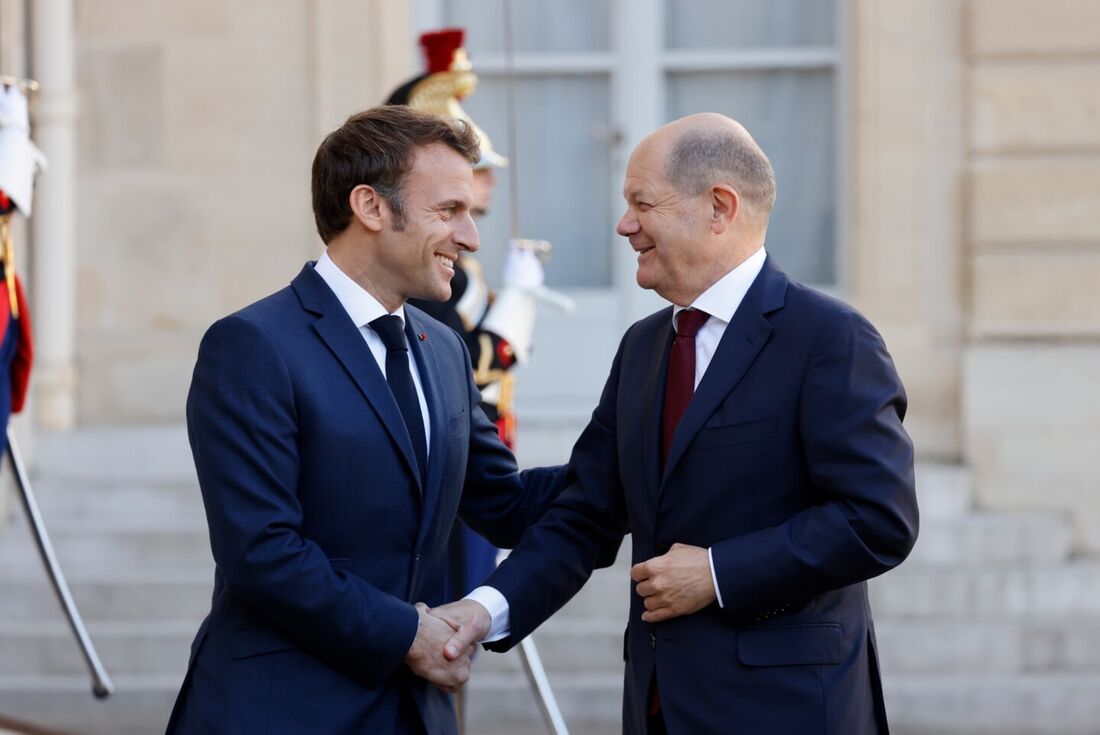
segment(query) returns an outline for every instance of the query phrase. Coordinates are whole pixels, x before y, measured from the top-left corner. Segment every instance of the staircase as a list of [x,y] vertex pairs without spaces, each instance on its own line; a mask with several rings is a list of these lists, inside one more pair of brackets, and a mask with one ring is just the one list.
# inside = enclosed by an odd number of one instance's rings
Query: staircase
[[1071,532],[1068,520],[1053,512],[1001,513],[971,511],[970,473],[958,466],[926,465],[918,468],[922,532],[912,555],[899,569],[871,583],[872,608],[875,616],[888,713],[901,735],[966,735],[984,733],[1007,735],[1067,735],[1100,733],[1100,560],[1074,558],[1070,552]]
[[116,694],[104,701],[94,700],[81,655],[49,584],[28,530],[23,509],[15,503],[13,524],[0,534],[0,714],[67,732],[127,735],[162,732],[184,672],[191,639],[209,607],[213,569],[202,506],[183,428],[142,427],[129,429],[91,430],[36,437],[34,488],[56,552],[92,638],[115,685]]
[[[0,715],[72,733],[123,735],[162,732],[184,671],[190,641],[209,604],[213,572],[203,512],[182,427],[135,427],[37,437],[35,489],[60,560],[90,632],[115,683],[117,693],[107,701],[94,701],[80,655],[46,580],[19,507],[12,524],[0,533]],[[894,731],[903,735],[1002,733],[1020,735],[1100,733],[1100,561],[1071,558],[1069,525],[1052,514],[996,514],[971,511],[970,478],[965,468],[924,464],[917,470],[922,514],[921,538],[909,561],[871,586],[889,712]],[[627,613],[629,547],[626,543],[614,567],[597,573],[580,594],[534,636],[557,698],[574,735],[613,735],[620,723],[622,633]],[[544,731],[517,655],[480,654],[468,692],[468,735],[533,735]],[[521,464],[545,464],[565,457],[579,427],[525,427],[520,440]]]

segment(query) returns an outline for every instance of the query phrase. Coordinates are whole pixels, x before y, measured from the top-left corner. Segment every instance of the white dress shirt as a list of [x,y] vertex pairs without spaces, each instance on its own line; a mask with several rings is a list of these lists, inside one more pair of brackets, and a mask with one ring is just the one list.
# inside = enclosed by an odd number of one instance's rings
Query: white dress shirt
[[[696,335],[696,355],[695,388],[697,388],[711,361],[727,327],[751,286],[761,271],[766,258],[766,250],[762,247],[705,291],[688,307],[675,306],[673,312],[673,329],[677,328],[675,316],[686,308],[699,309],[711,315]],[[492,621],[490,631],[483,641],[490,642],[506,638],[510,630],[509,607],[506,598],[496,589],[483,585],[473,590],[466,598],[479,602],[489,611]],[[712,552],[708,549],[712,579],[719,607],[724,607],[714,568]]]
[[[383,376],[386,377],[386,358],[387,350],[381,338],[369,325],[371,321],[389,313],[382,304],[341,270],[329,257],[326,250],[317,261],[314,270],[326,282],[364,338]],[[430,447],[430,423],[428,409],[418,370],[411,349],[408,353],[410,369],[423,418],[426,449]],[[405,322],[404,305],[392,313],[400,319],[403,327]]]

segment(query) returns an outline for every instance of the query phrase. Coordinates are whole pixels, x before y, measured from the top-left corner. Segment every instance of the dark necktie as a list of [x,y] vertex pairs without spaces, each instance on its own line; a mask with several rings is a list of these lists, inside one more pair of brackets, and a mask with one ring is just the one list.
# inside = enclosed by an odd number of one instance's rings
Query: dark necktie
[[403,418],[413,446],[422,483],[426,478],[427,454],[424,423],[416,388],[410,370],[408,348],[403,331],[401,319],[394,315],[385,315],[370,322],[370,326],[380,337],[387,350],[386,359],[386,378]]
[[681,311],[676,318],[677,333],[671,348],[664,403],[662,427],[662,468],[667,461],[676,428],[686,410],[694,391],[696,366],[696,335],[709,317],[707,313],[693,309]]

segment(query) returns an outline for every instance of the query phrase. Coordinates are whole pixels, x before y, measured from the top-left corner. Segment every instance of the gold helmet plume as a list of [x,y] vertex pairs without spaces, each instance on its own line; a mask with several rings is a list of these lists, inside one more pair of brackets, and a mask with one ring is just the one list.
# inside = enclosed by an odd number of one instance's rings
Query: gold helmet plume
[[508,166],[508,159],[495,151],[489,137],[470,117],[461,106],[460,101],[474,92],[478,81],[463,45],[464,30],[459,28],[448,28],[421,34],[419,41],[427,66],[427,71],[399,87],[387,100],[387,104],[404,104],[421,111],[461,120],[471,127],[478,137],[482,154],[474,168],[496,167],[501,168]]

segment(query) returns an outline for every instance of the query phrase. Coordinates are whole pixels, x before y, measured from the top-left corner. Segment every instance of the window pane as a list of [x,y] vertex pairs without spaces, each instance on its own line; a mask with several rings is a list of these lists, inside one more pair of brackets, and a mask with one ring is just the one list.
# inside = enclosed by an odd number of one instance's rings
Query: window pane
[[831,46],[834,40],[835,0],[665,0],[666,47],[671,48],[731,48],[816,45]]
[[[549,3],[533,2],[512,2],[513,45],[515,52],[581,52],[606,51],[609,47],[609,0],[555,0]],[[504,52],[504,22],[502,12],[504,0],[447,0],[444,14],[447,24],[467,28],[466,43],[476,69],[476,59],[478,53],[499,54]]]
[[[510,230],[508,176],[519,168],[520,236],[552,241],[555,253],[546,268],[547,286],[606,286],[611,284],[612,253],[608,244],[614,239],[612,214],[610,170],[608,81],[606,77],[547,76],[521,78],[516,81],[518,166],[497,172],[497,184],[491,213],[478,222],[482,246],[479,256],[491,285],[497,283]],[[506,83],[500,79],[482,77],[476,92],[462,103],[467,111],[491,138],[495,149],[503,155],[508,155]]]
[[726,114],[744,124],[771,159],[777,178],[777,200],[767,235],[767,249],[794,279],[825,285],[835,281],[836,162],[833,74],[829,71],[777,71],[669,74],[668,113],[671,120],[693,112],[710,111]]

